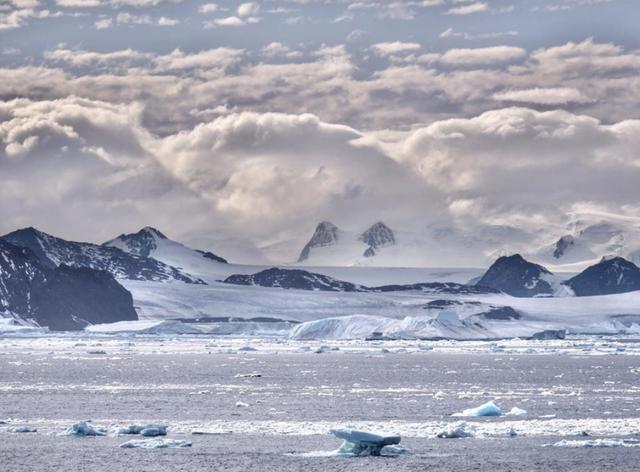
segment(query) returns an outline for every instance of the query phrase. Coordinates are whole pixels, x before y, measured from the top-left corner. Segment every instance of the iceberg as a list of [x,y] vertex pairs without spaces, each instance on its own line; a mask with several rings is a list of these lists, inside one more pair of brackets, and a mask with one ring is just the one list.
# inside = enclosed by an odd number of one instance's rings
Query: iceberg
[[184,440],[165,438],[154,438],[156,439],[134,440],[127,441],[119,446],[122,448],[140,448],[147,449],[170,448],[183,448],[192,446],[191,442]]
[[506,416],[525,416],[529,413],[525,410],[517,407],[512,407],[512,409],[510,411],[506,413]]
[[148,437],[163,436],[167,435],[167,426],[158,424],[149,424],[145,425],[131,425],[127,427],[119,429],[118,432],[119,435],[139,435]]
[[437,434],[437,438],[448,439],[467,438],[476,436],[475,429],[467,424],[466,422],[459,422],[457,423],[448,425],[444,430]]
[[[401,440],[400,435],[381,435],[374,433],[346,428],[348,429],[331,429],[329,432],[338,438],[343,440],[343,444],[337,452],[336,450],[336,455],[349,456],[379,456],[386,452],[393,454],[408,452],[401,448],[395,448],[391,447],[399,444]],[[383,451],[386,447],[388,451]]]
[[492,400],[480,406],[475,408],[466,409],[460,413],[456,413],[451,416],[468,417],[494,417],[502,415],[502,411]]
[[85,421],[81,421],[74,424],[65,431],[62,435],[71,436],[81,437],[92,436],[106,436],[106,431],[97,428]]

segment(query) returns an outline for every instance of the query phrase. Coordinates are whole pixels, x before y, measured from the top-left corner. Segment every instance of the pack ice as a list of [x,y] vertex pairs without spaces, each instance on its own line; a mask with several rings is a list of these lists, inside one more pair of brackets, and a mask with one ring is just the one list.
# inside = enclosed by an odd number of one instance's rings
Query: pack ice
[[106,436],[106,432],[102,430],[97,428],[85,421],[79,421],[67,429],[62,435],[81,437],[90,436]]

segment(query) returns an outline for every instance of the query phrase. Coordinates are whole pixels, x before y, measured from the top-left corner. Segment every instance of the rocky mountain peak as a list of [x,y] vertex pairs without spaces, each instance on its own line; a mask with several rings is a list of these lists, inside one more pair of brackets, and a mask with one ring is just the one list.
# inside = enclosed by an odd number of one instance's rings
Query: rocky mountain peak
[[497,289],[515,297],[527,297],[539,295],[551,295],[554,291],[550,281],[553,276],[546,268],[528,261],[519,254],[515,254],[510,256],[503,256],[497,259],[475,285]]
[[305,245],[298,259],[298,263],[308,259],[311,249],[318,247],[330,246],[336,243],[339,239],[339,228],[332,223],[327,221],[324,221],[318,224],[309,242]]
[[395,236],[392,230],[386,225],[383,222],[379,221],[363,232],[359,239],[371,248],[375,249],[395,244],[396,243]]

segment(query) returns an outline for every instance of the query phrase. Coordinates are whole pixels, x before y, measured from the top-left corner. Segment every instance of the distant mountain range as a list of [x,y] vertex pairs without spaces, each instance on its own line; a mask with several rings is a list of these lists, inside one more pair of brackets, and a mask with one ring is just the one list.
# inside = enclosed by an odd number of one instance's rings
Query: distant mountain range
[[[223,258],[212,253],[190,248],[168,238],[157,229],[146,227],[135,233],[124,234],[101,245],[64,240],[32,228],[17,230],[0,238],[0,314],[25,322],[54,329],[81,329],[89,324],[137,319],[131,295],[120,283],[130,287],[167,286],[166,295],[169,300],[175,284],[194,287],[190,295],[197,299],[201,293],[199,286],[227,284],[325,292],[364,292],[368,293],[411,292],[428,294],[469,295],[488,295],[502,292],[515,297],[595,296],[640,291],[640,268],[631,261],[618,256],[605,257],[571,278],[559,277],[542,265],[530,261],[518,254],[498,257],[482,276],[465,284],[430,280],[416,283],[385,285],[364,285],[323,274],[321,269],[307,270],[297,267],[271,268],[231,265]],[[334,258],[351,254],[362,260],[391,257],[404,240],[381,221],[357,234],[345,232],[328,222],[322,222],[300,254],[301,264],[319,263],[331,250]],[[566,251],[569,243],[567,238],[562,246]],[[153,303],[162,306],[159,299]]]
[[508,226],[486,226],[467,231],[453,228],[425,226],[422,230],[407,231],[399,228],[394,228],[380,221],[358,231],[347,231],[328,221],[320,222],[297,258],[297,264],[305,266],[367,266],[390,267],[470,267],[484,265],[502,256],[521,254],[529,260],[560,271],[576,272],[596,263],[602,257],[614,256],[621,257],[635,263],[640,263],[640,218],[624,217],[609,214],[580,212],[569,215],[567,225],[563,227],[542,229],[531,232]]

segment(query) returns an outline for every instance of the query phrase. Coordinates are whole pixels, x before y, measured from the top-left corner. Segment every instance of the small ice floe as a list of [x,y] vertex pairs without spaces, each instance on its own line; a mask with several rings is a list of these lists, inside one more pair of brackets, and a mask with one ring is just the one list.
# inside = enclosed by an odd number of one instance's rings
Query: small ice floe
[[74,424],[70,427],[62,434],[68,436],[84,437],[89,436],[106,436],[106,431],[100,428],[96,428],[88,422],[84,421],[79,422]]
[[419,350],[424,351],[429,351],[433,350],[433,347],[431,345],[424,343],[419,343],[417,346]]
[[130,440],[120,445],[121,448],[140,448],[147,449],[170,448],[180,448],[191,447],[192,443],[185,440],[166,438],[153,438],[155,439],[137,440]]
[[528,412],[525,410],[518,407],[512,407],[512,409],[508,412],[507,412],[505,416],[516,416],[520,417],[527,416]]
[[118,435],[139,435],[147,437],[166,436],[167,432],[167,426],[158,424],[137,425],[133,424],[118,430]]
[[250,346],[245,346],[238,348],[238,351],[241,352],[253,352],[257,351],[257,349]]
[[339,449],[335,451],[335,455],[342,456],[373,456],[406,454],[410,452],[403,448],[397,446],[402,438],[398,435],[382,435],[374,433],[346,428],[344,429],[331,429],[329,432],[338,438],[343,440],[343,443]]
[[474,437],[476,434],[475,428],[469,425],[465,422],[459,422],[454,424],[450,424],[442,431],[437,434],[438,438],[446,439],[450,439],[465,438]]
[[8,431],[14,433],[36,433],[38,428],[26,426],[21,426],[19,427],[10,428]]
[[104,350],[91,350],[86,353],[93,355],[106,355],[106,351]]
[[547,444],[543,445],[546,447],[550,446],[555,447],[578,448],[608,448],[631,447],[640,447],[640,440],[608,438],[602,438],[604,439],[582,440],[562,440],[553,444]]
[[238,378],[258,378],[262,377],[262,374],[257,372],[251,372],[253,373],[237,374],[233,377]]
[[235,406],[239,408],[245,408],[249,407],[249,404],[241,401],[237,401],[239,402],[236,402]]
[[447,396],[446,395],[443,391],[439,391],[435,393],[433,397],[435,399],[441,399]]
[[339,351],[339,348],[326,345],[320,345],[314,352],[317,354],[325,353],[333,351]]
[[489,401],[481,406],[464,410],[462,412],[453,414],[452,416],[465,417],[494,417],[502,415],[502,411],[493,401]]

